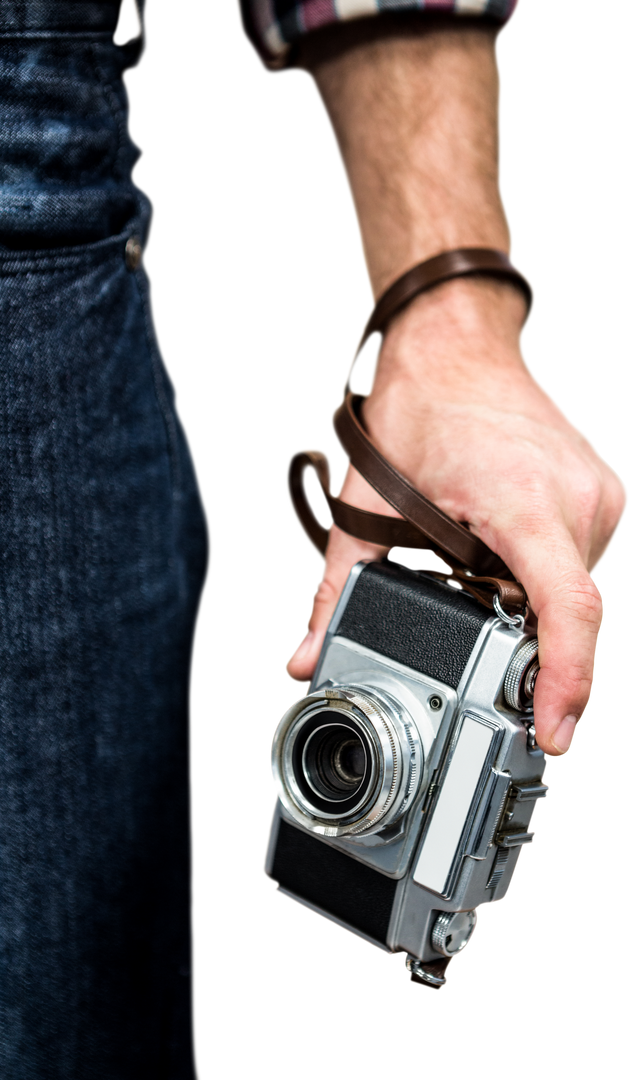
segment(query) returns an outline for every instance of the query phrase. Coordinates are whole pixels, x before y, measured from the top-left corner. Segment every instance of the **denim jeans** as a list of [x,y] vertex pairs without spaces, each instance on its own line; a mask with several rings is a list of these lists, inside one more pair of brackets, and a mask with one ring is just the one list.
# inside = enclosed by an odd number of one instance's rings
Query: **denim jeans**
[[0,1075],[3,1080],[191,1080],[188,753],[188,677],[193,626],[206,564],[206,532],[194,474],[152,328],[146,276],[124,252],[130,236],[146,242],[150,206],[130,181],[137,152],[129,138],[122,74],[134,53],[112,44],[118,1],[66,3],[62,0],[0,0]]

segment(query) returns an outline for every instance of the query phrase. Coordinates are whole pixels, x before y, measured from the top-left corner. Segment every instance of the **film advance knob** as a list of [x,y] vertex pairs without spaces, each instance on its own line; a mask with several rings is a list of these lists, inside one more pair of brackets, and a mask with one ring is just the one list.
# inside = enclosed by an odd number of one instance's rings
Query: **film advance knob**
[[536,677],[539,671],[538,650],[538,639],[535,637],[524,643],[512,658],[506,673],[504,683],[504,695],[507,702],[512,708],[518,711],[530,711],[532,707],[533,695]]
[[472,910],[460,912],[443,912],[439,914],[432,929],[431,942],[434,949],[441,954],[449,957],[461,951],[467,944],[477,923],[476,911]]

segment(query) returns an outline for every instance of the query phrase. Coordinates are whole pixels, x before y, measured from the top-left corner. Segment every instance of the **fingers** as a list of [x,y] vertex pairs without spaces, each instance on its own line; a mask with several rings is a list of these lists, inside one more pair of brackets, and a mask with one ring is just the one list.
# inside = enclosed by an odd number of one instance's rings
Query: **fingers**
[[316,593],[306,636],[287,666],[288,673],[297,680],[308,680],[312,678],[323,642],[326,630],[352,566],[362,560],[372,560],[384,557],[384,549],[355,539],[333,526],[330,533],[330,538],[326,552],[326,563],[324,577]]
[[[316,590],[311,597],[305,635],[301,638],[284,664],[283,669],[285,675],[296,683],[308,684],[316,670],[325,634],[352,567],[365,558],[375,561],[388,553],[389,549],[376,544],[354,538],[332,523],[327,532],[327,547]],[[400,517],[355,468],[347,463],[335,493],[352,507],[359,507],[372,513]]]
[[572,469],[572,499],[558,516],[561,500],[557,493],[527,525],[522,526],[522,506],[511,505],[511,526],[504,522],[500,531],[500,553],[527,591],[532,609],[538,620],[540,672],[535,687],[534,707],[537,742],[547,754],[563,754],[569,749],[579,720],[587,704],[592,684],[595,650],[602,617],[601,597],[588,572],[600,556],[616,526],[624,505],[624,492],[619,479],[600,462],[600,484],[583,483],[584,470]]

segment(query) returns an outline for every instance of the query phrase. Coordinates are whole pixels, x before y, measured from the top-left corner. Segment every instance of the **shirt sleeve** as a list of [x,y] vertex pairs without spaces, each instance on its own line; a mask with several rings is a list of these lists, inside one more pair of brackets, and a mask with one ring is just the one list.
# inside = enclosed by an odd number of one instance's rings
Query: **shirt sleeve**
[[422,11],[485,18],[498,23],[506,22],[515,8],[517,0],[240,0],[245,30],[266,65],[271,68],[281,68],[290,64],[291,53],[305,35],[316,29],[354,19],[398,12]]

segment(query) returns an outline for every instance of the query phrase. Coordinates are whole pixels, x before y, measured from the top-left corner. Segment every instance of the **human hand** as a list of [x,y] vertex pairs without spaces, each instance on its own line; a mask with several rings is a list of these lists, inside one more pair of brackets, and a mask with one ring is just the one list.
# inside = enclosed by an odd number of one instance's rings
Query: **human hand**
[[[397,318],[385,337],[373,391],[363,408],[363,417],[374,443],[419,490],[456,520],[465,522],[506,563],[528,593],[531,610],[538,620],[540,672],[534,689],[537,743],[549,754],[565,753],[589,697],[596,640],[602,613],[601,598],[588,572],[600,557],[622,512],[624,497],[620,482],[534,381],[520,357],[518,339],[522,301],[508,285],[476,280],[452,282],[419,299]],[[311,679],[331,615],[352,565],[361,560],[382,558],[385,550],[357,540],[332,527],[323,580],[315,598],[308,635],[287,666],[295,679]],[[379,513],[395,513],[351,467],[340,494],[345,502]]]

